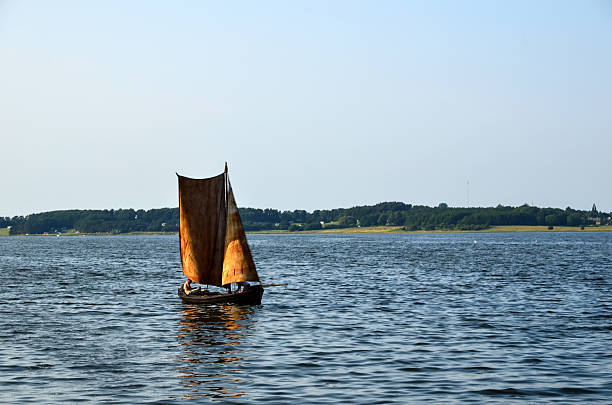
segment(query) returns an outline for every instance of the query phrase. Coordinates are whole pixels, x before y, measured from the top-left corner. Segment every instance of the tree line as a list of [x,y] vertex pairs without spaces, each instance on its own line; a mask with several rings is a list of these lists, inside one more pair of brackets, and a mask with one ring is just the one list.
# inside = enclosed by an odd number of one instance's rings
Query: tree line
[[402,226],[407,230],[478,230],[497,225],[535,225],[558,226],[583,226],[609,222],[610,214],[598,212],[594,204],[591,211],[576,210],[568,207],[564,210],[557,208],[542,208],[526,205],[518,207],[503,206],[480,208],[449,207],[445,202],[434,207],[407,204],[400,202],[384,202],[375,205],[327,210],[316,210],[311,213],[301,210],[291,211],[265,210],[249,208],[240,210],[246,228],[253,230],[279,229],[284,230],[312,230],[326,228],[344,228],[358,226],[364,227],[379,226]]
[[163,208],[161,209],[139,210],[130,209],[106,210],[63,210],[39,213],[23,216],[18,216],[11,218],[0,218],[0,228],[10,226],[9,234],[37,234],[66,232],[72,230],[82,233],[114,233],[145,232],[178,232],[178,208]]
[[[595,203],[590,211],[575,210],[569,207],[565,209],[553,208],[541,208],[525,204],[519,207],[504,206],[477,208],[450,207],[444,202],[435,207],[408,204],[401,202],[385,202],[373,205],[308,212],[304,210],[284,211],[273,209],[239,208],[245,230],[250,231],[283,230],[296,231],[338,228],[382,226],[400,226],[407,230],[479,230],[498,225],[584,226],[609,223],[611,214],[597,211]],[[66,232],[72,230],[82,233],[176,232],[179,227],[179,213],[177,207],[145,210],[124,209],[112,210],[66,210],[38,213],[25,216],[0,217],[0,228],[10,227],[9,234],[37,234]]]

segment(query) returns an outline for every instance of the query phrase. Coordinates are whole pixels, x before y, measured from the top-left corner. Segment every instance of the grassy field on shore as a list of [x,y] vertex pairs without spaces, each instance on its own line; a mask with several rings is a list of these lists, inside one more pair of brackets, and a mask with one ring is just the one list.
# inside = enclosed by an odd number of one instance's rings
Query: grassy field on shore
[[0,236],[8,236],[9,234],[9,229],[7,228],[0,228]]
[[495,226],[479,232],[585,232],[612,231],[612,225],[603,225],[599,226],[585,226],[583,230],[579,227],[565,226],[556,226],[550,231],[547,226]]

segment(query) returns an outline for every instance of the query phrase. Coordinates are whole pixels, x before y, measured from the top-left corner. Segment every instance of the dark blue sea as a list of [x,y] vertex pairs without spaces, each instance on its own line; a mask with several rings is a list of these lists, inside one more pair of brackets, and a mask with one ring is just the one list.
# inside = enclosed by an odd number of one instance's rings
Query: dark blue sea
[[287,287],[267,287],[261,306],[224,306],[202,307],[182,304],[175,293],[182,280],[177,236],[0,237],[0,403],[188,403],[192,402],[265,403],[584,403],[612,401],[612,232],[570,233],[329,235],[248,235],[263,283],[290,283]]

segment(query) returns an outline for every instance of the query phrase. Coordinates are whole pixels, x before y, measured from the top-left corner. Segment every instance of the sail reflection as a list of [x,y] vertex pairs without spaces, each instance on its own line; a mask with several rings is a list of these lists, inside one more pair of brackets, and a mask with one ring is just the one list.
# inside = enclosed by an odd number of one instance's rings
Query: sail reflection
[[178,328],[178,343],[183,348],[182,355],[178,358],[180,382],[182,387],[189,390],[184,399],[223,398],[240,397],[245,395],[244,388],[246,381],[240,369],[245,361],[243,349],[245,339],[249,334],[255,320],[256,307],[231,305],[208,306],[184,305]]

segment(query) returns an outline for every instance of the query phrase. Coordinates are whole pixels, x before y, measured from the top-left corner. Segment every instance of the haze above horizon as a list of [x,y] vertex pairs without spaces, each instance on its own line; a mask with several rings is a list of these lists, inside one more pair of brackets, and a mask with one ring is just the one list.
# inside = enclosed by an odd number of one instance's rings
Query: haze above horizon
[[0,217],[64,209],[158,208],[178,206],[176,173],[201,178],[219,174],[226,160],[238,203],[242,207],[315,210],[399,201],[413,204],[463,206],[469,206],[530,205],[589,210],[594,202],[599,210],[612,211],[612,189],[609,185],[612,144],[612,2],[596,1],[564,1],[468,2],[435,1],[335,2],[156,2],[0,1],[0,146],[3,169],[0,179]]

